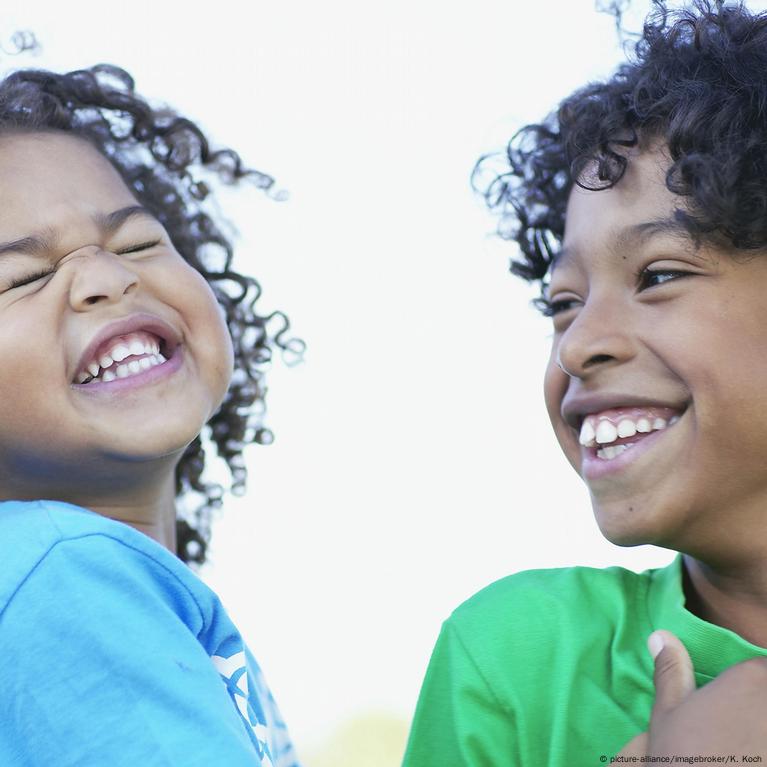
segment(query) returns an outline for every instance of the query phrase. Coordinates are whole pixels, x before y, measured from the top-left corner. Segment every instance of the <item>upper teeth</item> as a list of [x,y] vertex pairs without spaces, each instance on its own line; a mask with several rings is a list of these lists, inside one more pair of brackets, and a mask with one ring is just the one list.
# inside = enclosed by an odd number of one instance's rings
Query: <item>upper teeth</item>
[[[76,376],[77,383],[81,384],[91,379],[107,381],[137,373],[148,368],[166,361],[165,357],[159,353],[160,345],[158,339],[144,331],[113,338],[107,347],[102,350],[98,357],[89,362]],[[117,362],[121,362],[131,356],[145,355],[152,355],[138,360],[132,360],[125,364],[116,366],[113,370],[105,370]],[[103,374],[98,378],[100,368]]]
[[613,442],[619,438],[634,436],[637,432],[646,433],[656,430],[661,430],[674,423],[678,420],[678,415],[673,416],[669,421],[661,417],[645,416],[634,418],[624,415],[619,418],[617,425],[606,417],[599,418],[594,416],[588,416],[584,419],[579,436],[579,441],[582,446],[592,447],[598,444],[603,445]]

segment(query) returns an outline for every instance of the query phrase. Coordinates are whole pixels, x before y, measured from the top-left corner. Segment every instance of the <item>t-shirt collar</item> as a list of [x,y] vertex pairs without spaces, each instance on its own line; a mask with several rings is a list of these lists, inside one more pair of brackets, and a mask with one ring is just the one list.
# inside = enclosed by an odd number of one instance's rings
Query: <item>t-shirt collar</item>
[[684,563],[682,554],[678,554],[672,563],[666,567],[653,571],[648,596],[648,609],[653,630],[665,629],[675,634],[684,644],[690,655],[699,683],[710,680],[734,664],[759,656],[767,656],[767,649],[750,643],[731,630],[703,620],[686,609],[682,581]]

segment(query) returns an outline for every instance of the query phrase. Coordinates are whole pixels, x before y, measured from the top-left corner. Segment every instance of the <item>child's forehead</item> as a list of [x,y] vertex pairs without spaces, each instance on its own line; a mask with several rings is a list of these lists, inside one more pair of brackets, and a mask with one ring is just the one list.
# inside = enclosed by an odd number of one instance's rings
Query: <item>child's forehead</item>
[[61,132],[9,134],[0,136],[0,239],[6,240],[29,235],[29,229],[41,230],[55,226],[83,213],[91,217],[95,214],[106,214],[136,202],[135,198],[111,163],[84,139]]
[[581,262],[586,252],[606,254],[612,262],[631,261],[633,253],[641,250],[655,239],[661,239],[666,243],[673,241],[678,247],[688,251],[697,251],[698,249],[684,224],[674,217],[662,217],[628,224],[617,223],[612,229],[605,228],[603,236],[585,239],[572,238],[561,247],[552,260],[549,272],[549,278],[573,265]]
[[110,162],[93,146],[85,139],[75,134],[62,131],[46,130],[44,131],[28,131],[0,133],[0,164],[5,168],[13,170],[19,169],[29,173],[36,173],[43,169],[54,172],[60,168],[68,168],[74,165],[80,165],[86,170],[92,171],[96,169],[104,171],[112,167]]
[[599,243],[610,243],[617,247],[629,247],[644,235],[662,230],[668,233],[678,233],[680,228],[676,221],[675,210],[686,208],[685,199],[671,192],[666,185],[666,174],[669,164],[665,154],[659,151],[647,151],[629,158],[624,174],[617,183],[608,188],[593,190],[574,185],[569,196],[565,216],[565,224],[562,250],[566,253],[576,247],[592,247]]

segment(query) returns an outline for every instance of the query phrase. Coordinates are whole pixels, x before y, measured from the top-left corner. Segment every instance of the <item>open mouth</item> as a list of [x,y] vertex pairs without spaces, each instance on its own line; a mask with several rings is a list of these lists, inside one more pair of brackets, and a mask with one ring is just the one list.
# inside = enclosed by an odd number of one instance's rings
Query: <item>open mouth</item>
[[687,410],[689,403],[680,408],[659,407],[655,408],[624,408],[586,416],[582,421],[579,434],[579,442],[586,450],[588,456],[605,461],[610,461],[655,435],[674,426]]
[[140,330],[111,338],[97,349],[92,358],[77,374],[73,383],[81,387],[100,383],[106,383],[139,375],[163,364],[174,355],[175,345],[151,331]]
[[[656,442],[663,441],[663,435],[677,424],[687,411],[690,403],[680,408],[665,408],[665,414],[661,415],[654,409],[644,415],[648,422],[640,422],[641,417],[637,413],[632,425],[627,423],[622,412],[620,418],[610,418],[610,426],[602,426],[603,419],[599,419],[596,429],[589,430],[586,418],[581,427],[580,437],[582,456],[582,476],[586,479],[596,479],[604,475],[618,471],[631,464],[642,455],[652,449]],[[597,432],[591,437],[591,431]],[[636,430],[630,435],[632,428]]]

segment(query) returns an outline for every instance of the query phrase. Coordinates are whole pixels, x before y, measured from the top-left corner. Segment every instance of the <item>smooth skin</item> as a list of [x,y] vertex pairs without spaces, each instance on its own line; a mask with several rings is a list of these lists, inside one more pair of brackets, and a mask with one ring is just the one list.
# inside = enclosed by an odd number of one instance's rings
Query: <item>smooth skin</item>
[[[0,499],[51,499],[74,503],[133,526],[175,552],[175,468],[185,449],[224,400],[233,368],[233,348],[223,314],[208,283],[178,254],[161,224],[150,215],[133,216],[111,234],[100,230],[96,218],[138,203],[109,161],[87,143],[66,133],[48,132],[0,136],[0,245],[35,236],[47,242],[43,251],[27,254],[22,246],[0,256]],[[72,386],[80,357],[91,339],[104,325],[143,311],[170,323],[181,336],[185,361],[177,373],[115,397],[89,395]],[[13,288],[11,283],[44,271],[52,273]]]
[[[674,221],[674,210],[686,204],[665,187],[665,173],[670,163],[662,147],[650,146],[631,152],[625,176],[612,189],[590,192],[576,186],[569,199],[562,256],[553,271],[547,297],[554,307],[552,351],[545,378],[546,405],[555,433],[568,460],[582,476],[583,453],[576,428],[565,420],[562,409],[579,397],[607,394],[620,397],[640,396],[659,404],[684,409],[681,419],[656,441],[656,445],[616,472],[587,481],[597,522],[606,538],[619,545],[653,544],[682,552],[689,582],[685,584],[687,608],[705,620],[731,629],[753,643],[767,648],[767,473],[764,469],[767,436],[767,252],[741,254],[705,243],[698,248]],[[763,666],[749,662],[699,691],[680,697],[678,716],[662,705],[650,726],[652,748],[687,749],[685,727],[694,719],[707,740],[697,742],[698,754],[709,748],[760,747],[767,754],[767,699],[751,697],[755,680],[763,680]],[[739,713],[738,727],[732,729],[723,717],[725,710]],[[753,730],[757,741],[740,738]]]

